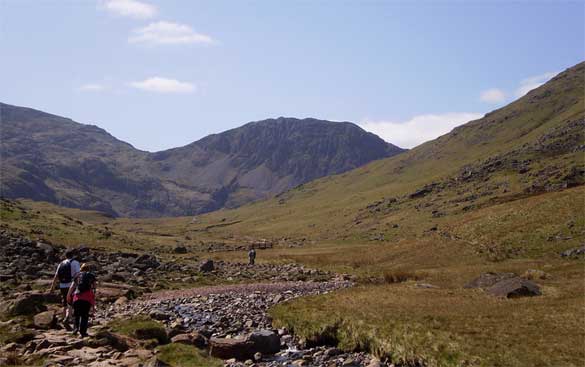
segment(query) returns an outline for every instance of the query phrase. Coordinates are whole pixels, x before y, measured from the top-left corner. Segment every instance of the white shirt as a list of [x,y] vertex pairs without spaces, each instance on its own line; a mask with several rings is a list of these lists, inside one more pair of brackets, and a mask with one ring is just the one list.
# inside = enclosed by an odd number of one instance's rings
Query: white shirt
[[[56,275],[58,276],[59,269],[65,262],[69,261],[71,265],[71,279],[73,280],[77,275],[80,271],[80,263],[76,260],[67,260],[69,259],[62,261],[57,268]],[[71,286],[72,282],[67,282],[69,283],[59,283],[59,288],[68,288]]]

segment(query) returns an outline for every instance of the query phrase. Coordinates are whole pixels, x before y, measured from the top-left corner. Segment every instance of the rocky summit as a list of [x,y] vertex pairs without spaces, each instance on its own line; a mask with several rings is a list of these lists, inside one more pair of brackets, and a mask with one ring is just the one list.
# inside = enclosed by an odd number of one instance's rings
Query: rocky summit
[[152,153],[141,151],[118,139],[96,126],[80,124],[69,119],[32,109],[0,103],[0,152],[2,159],[1,195],[8,198],[27,198],[46,201],[69,207],[98,210],[115,216],[148,217],[189,215],[202,213],[222,208],[233,208],[252,201],[269,197],[319,177],[341,173],[375,160],[392,156],[404,151],[349,122],[335,122],[313,119],[278,118],[248,123],[241,127],[209,136],[183,147]]

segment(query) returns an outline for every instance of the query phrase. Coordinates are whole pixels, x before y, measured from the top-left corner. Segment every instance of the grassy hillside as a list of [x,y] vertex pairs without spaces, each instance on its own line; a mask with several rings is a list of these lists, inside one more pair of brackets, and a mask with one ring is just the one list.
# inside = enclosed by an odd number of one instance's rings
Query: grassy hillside
[[[386,222],[400,223],[416,213],[418,219],[415,225],[422,233],[437,221],[432,215],[455,214],[498,201],[513,200],[522,195],[537,194],[583,183],[584,102],[583,93],[585,64],[579,64],[556,77],[548,83],[509,105],[456,129],[450,133],[398,156],[376,162],[341,175],[324,178],[298,187],[271,200],[247,206],[235,211],[220,211],[205,217],[205,226],[227,217],[227,221],[242,220],[239,224],[229,227],[229,231],[262,234],[268,233],[292,236],[310,236],[319,239],[347,239],[351,237],[362,240],[373,231],[381,231],[392,239],[394,231],[385,228]],[[430,192],[417,198],[408,197],[425,186]]]

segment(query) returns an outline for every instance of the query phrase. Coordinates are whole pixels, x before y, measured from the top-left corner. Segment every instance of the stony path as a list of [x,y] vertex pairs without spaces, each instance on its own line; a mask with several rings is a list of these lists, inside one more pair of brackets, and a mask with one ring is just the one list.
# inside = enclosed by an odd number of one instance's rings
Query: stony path
[[173,342],[185,342],[192,335],[203,336],[204,343],[213,350],[214,346],[221,347],[224,342],[240,344],[244,348],[250,348],[249,339],[253,333],[266,341],[277,342],[272,352],[260,353],[244,350],[250,357],[243,361],[229,358],[225,359],[225,365],[230,367],[247,366],[269,367],[282,366],[319,366],[336,367],[369,366],[373,367],[382,365],[379,361],[364,353],[345,353],[333,347],[321,346],[313,348],[307,348],[285,329],[274,330],[267,311],[271,306],[298,297],[326,293],[351,286],[352,282],[341,277],[325,282],[295,282],[261,283],[206,287],[174,291],[165,291],[148,294],[134,301],[114,304],[99,309],[90,332],[94,337],[82,340],[63,330],[48,330],[40,332],[21,349],[14,346],[4,349],[6,353],[11,348],[26,359],[34,355],[47,358],[47,366],[79,366],[102,367],[161,366],[154,351],[135,341],[120,339],[102,328],[111,319],[120,317],[127,318],[139,315],[146,315],[163,323]]
[[148,315],[152,318],[162,321],[172,333],[197,332],[211,337],[212,342],[215,338],[229,338],[238,339],[259,331],[276,334],[280,340],[280,351],[274,354],[258,355],[254,358],[242,363],[232,359],[226,361],[226,366],[346,366],[381,366],[379,361],[364,353],[345,353],[336,348],[323,346],[312,348],[303,348],[297,339],[286,330],[272,330],[272,323],[267,313],[267,309],[276,304],[298,297],[325,293],[352,286],[352,282],[339,277],[331,281],[325,282],[295,282],[263,283],[208,287],[176,291],[164,291],[150,294],[132,303],[115,306],[105,312],[104,318],[111,314],[130,316],[139,313]]

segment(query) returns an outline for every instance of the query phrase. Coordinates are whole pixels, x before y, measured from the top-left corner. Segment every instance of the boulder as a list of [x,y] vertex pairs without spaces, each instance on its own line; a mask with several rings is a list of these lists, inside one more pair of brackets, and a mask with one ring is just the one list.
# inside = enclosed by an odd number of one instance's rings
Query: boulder
[[524,297],[531,296],[536,296],[541,295],[540,289],[538,285],[531,281],[523,279],[519,277],[516,277],[507,279],[501,281],[488,288],[486,291],[490,294],[497,297],[512,298]]
[[115,333],[113,333],[107,330],[102,330],[97,333],[92,340],[96,341],[94,342],[93,346],[109,346],[118,351],[123,352],[127,351],[130,348],[136,346],[136,341],[128,337]]
[[171,314],[160,310],[154,309],[156,310],[152,310],[149,314],[149,317],[155,320],[164,321],[169,320],[172,316]]
[[185,334],[179,334],[173,337],[171,340],[172,343],[179,343],[183,344],[192,345],[198,348],[203,349],[207,347],[208,341],[206,337],[196,332]]
[[216,338],[212,337],[209,341],[210,351],[210,355],[217,358],[226,359],[234,358],[238,360],[244,361],[253,357],[255,352],[254,349],[254,343],[246,339],[238,339]]
[[7,303],[6,308],[7,313],[13,316],[24,315],[33,315],[43,311],[48,310],[44,304],[47,298],[44,294],[38,293],[23,293],[19,295],[18,294],[17,298]]
[[251,341],[254,345],[254,351],[259,352],[263,354],[272,354],[277,353],[280,349],[280,339],[279,335],[272,331],[268,330],[259,330],[255,331],[248,335],[247,340]]
[[574,257],[578,257],[584,255],[585,255],[585,245],[583,245],[583,246],[570,249],[564,251],[560,253],[561,257],[570,257],[568,258]]
[[518,277],[518,275],[514,273],[500,273],[488,272],[482,274],[478,277],[464,285],[464,288],[481,288],[486,289],[503,280]]
[[160,266],[160,262],[153,256],[147,254],[143,254],[134,260],[134,264],[133,265],[137,268],[143,271],[148,269],[151,268],[157,268]]
[[43,329],[48,329],[52,328],[57,325],[56,324],[56,315],[55,311],[51,310],[49,310],[36,314],[33,319],[33,324],[36,328]]
[[179,245],[174,248],[173,252],[177,254],[186,254],[188,251],[186,247],[181,245]]
[[214,270],[214,264],[213,260],[209,259],[208,259],[201,261],[199,265],[199,271],[202,272],[209,272]]

